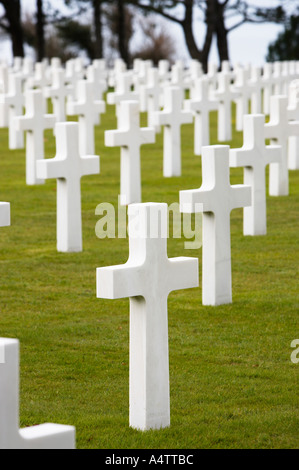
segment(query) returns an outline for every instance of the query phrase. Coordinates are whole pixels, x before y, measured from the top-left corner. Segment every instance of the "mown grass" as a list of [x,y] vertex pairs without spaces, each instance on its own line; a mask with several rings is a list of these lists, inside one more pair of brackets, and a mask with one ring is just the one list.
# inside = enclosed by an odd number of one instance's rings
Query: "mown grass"
[[[169,298],[169,331],[171,410],[171,425],[168,429],[141,433],[128,427],[128,359],[129,299],[112,301],[96,299],[96,267],[125,263],[128,256],[128,239],[98,239],[95,234],[96,217],[95,208],[100,202],[112,202],[117,207],[120,174],[119,149],[104,148],[104,130],[116,128],[114,108],[109,105],[100,126],[96,128],[96,151],[101,157],[101,174],[82,178],[82,207],[84,251],[78,254],[64,254],[56,252],[56,182],[51,180],[40,186],[30,187],[25,184],[25,151],[8,151],[7,130],[0,130],[0,200],[11,202],[12,226],[0,229],[0,323],[0,336],[18,338],[21,344],[20,423],[22,427],[47,422],[65,423],[76,426],[77,448],[159,448],[163,449],[220,448],[297,448],[299,443],[298,394],[299,364],[293,364],[290,359],[292,340],[299,337],[298,304],[298,254],[299,171],[290,171],[290,195],[286,197],[268,197],[268,235],[263,237],[244,237],[242,233],[242,210],[234,210],[231,217],[233,288],[233,304],[213,308],[201,306],[201,288],[173,292]],[[162,135],[157,136],[156,144],[142,147],[142,189],[143,201],[178,203],[180,190],[201,186],[201,161],[193,153],[193,126],[185,125],[182,129],[182,176],[178,178],[162,178]],[[198,256],[201,276],[201,250],[184,250],[184,239],[168,239],[168,256]],[[55,141],[50,130],[45,133],[46,157],[55,156]],[[216,143],[216,115],[211,113],[211,144]],[[232,169],[231,183],[242,183],[242,169]],[[231,147],[242,146],[242,134],[234,132]]]

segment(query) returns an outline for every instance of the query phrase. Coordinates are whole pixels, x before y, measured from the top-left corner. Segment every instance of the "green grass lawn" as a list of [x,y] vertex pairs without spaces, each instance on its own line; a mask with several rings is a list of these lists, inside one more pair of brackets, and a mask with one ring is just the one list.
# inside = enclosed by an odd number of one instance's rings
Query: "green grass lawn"
[[[98,239],[95,234],[96,217],[95,208],[100,202],[112,202],[117,206],[120,183],[120,149],[104,147],[104,129],[115,129],[114,107],[108,106],[101,125],[96,128],[96,150],[101,158],[101,174],[82,178],[82,211],[84,252],[75,254],[62,254],[56,252],[56,180],[48,180],[45,185],[28,187],[25,183],[25,151],[9,151],[7,130],[0,130],[0,200],[11,202],[12,227],[0,228],[0,274],[1,278],[0,315],[0,336],[18,338],[21,346],[20,393],[20,427],[49,422],[75,425],[78,448],[149,448],[172,449],[211,448],[297,448],[299,444],[298,385],[299,364],[291,363],[291,341],[299,336],[298,268],[299,260],[299,171],[290,171],[290,196],[267,198],[268,234],[262,237],[244,237],[242,233],[242,209],[233,211],[231,218],[233,301],[231,305],[204,307],[201,302],[201,288],[172,292],[168,303],[169,325],[171,427],[159,431],[139,432],[129,428],[129,300],[104,300],[96,298],[96,267],[125,263],[128,256],[128,239]],[[162,178],[162,135],[157,136],[157,143],[142,147],[142,188],[143,202],[179,202],[179,190],[195,188],[201,186],[201,161],[193,153],[193,126],[185,125],[182,129],[182,177]],[[184,250],[184,239],[169,239],[168,256],[199,256],[201,281],[201,250]],[[46,131],[46,157],[55,157],[55,142],[52,132]],[[232,169],[231,183],[243,183],[242,169]],[[211,144],[216,143],[216,115],[211,116]],[[242,133],[234,133],[232,147],[241,147]]]

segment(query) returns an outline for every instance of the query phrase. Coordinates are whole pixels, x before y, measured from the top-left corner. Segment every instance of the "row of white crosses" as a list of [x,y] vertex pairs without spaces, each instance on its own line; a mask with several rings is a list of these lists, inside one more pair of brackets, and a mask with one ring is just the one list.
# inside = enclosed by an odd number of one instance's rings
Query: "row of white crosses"
[[[169,260],[160,250],[166,251],[166,243],[163,239],[163,230],[156,229],[157,219],[163,225],[166,220],[165,207],[161,204],[134,204],[129,206],[129,224],[139,227],[136,234],[129,231],[130,256],[126,265],[97,269],[97,297],[112,299],[126,297],[130,298],[130,423],[133,428],[144,430],[169,426],[170,420],[167,322],[167,297],[171,289],[163,280],[171,277],[165,273],[164,263],[169,267]],[[203,305],[217,305],[232,302],[230,214],[234,208],[244,208],[244,235],[266,235],[266,196],[265,167],[270,164],[270,187],[276,184],[273,169],[283,166],[282,145],[265,146],[267,126],[273,132],[272,136],[281,144],[281,136],[275,133],[275,115],[272,111],[269,125],[265,125],[265,116],[258,114],[244,116],[244,143],[242,148],[229,150],[228,146],[208,146],[202,148],[202,171],[203,183],[200,189],[180,192],[181,212],[203,212],[202,287]],[[244,166],[244,184],[231,186],[229,167]],[[197,285],[196,273],[192,269],[191,260],[186,261],[190,265],[189,274],[194,273],[192,277],[181,276],[180,289]],[[172,120],[156,121],[160,125],[177,126],[177,134],[181,133],[179,118],[181,107],[177,107],[176,118],[172,115]],[[130,156],[130,146],[128,141],[123,138],[128,136],[128,128],[126,134],[117,133],[121,138],[118,143],[126,148]],[[169,87],[169,103],[178,89]],[[281,117],[286,126],[295,129],[298,123],[291,123]],[[156,237],[148,233],[151,226],[156,233]],[[280,97],[272,97],[272,103],[279,102]],[[227,73],[223,72],[221,76],[229,82]],[[177,284],[177,275],[173,274],[172,281]]]
[[[138,204],[129,206],[130,230],[130,255],[127,264],[120,267],[98,269],[98,296],[111,298],[130,297],[130,342],[130,424],[138,429],[158,428],[168,426],[170,421],[167,316],[167,296],[171,290],[198,286],[197,259],[182,259],[168,260],[166,253],[166,205]],[[181,206],[183,212],[195,212],[200,204],[204,217],[203,222],[203,304],[208,305],[231,302],[230,229],[230,211],[237,207],[249,207],[251,203],[251,192],[256,195],[247,219],[244,212],[244,233],[262,225],[255,212],[259,205],[258,197],[264,190],[260,181],[266,164],[281,164],[278,148],[265,149],[265,134],[256,135],[258,130],[264,129],[264,116],[250,116],[250,120],[245,120],[244,137],[244,148],[238,153],[235,149],[231,155],[232,165],[245,166],[249,185],[229,185],[229,150],[228,146],[204,147],[202,153],[203,184],[200,190],[181,192]],[[77,197],[72,209],[70,204],[74,194],[80,195],[80,179],[82,175],[99,172],[97,158],[80,157],[76,143],[77,125],[69,123],[56,125],[57,155],[53,161],[39,161],[36,167],[41,179],[51,177],[57,178],[60,186],[58,193],[57,227],[61,226],[68,213],[80,213],[80,201]],[[107,136],[107,140],[128,150],[123,154],[124,170],[132,174],[131,154],[140,174],[140,162],[139,149],[141,144],[154,136],[153,129],[140,130],[138,102],[123,102],[119,117],[119,130]],[[167,110],[168,103],[180,103],[177,114],[181,114],[181,90],[177,87],[169,87],[169,95],[178,99],[165,99],[165,115],[164,126],[180,128],[180,119],[174,119]],[[93,124],[94,114],[90,113],[89,122]],[[256,158],[257,154],[264,158],[262,163]],[[133,178],[140,182],[140,178],[133,173]],[[279,136],[271,134],[272,138],[279,140]],[[69,232],[64,225],[62,232]],[[130,199],[125,199],[124,203],[128,204]],[[76,227],[81,223],[77,218]],[[297,123],[291,123],[294,129]],[[85,111],[77,110],[84,115]],[[72,221],[66,224],[71,227]],[[156,236],[152,236],[153,229]]]

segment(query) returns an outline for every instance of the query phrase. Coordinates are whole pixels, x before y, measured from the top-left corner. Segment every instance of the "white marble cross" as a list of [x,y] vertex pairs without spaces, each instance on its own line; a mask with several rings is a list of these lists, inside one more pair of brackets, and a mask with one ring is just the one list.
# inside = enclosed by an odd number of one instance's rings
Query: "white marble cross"
[[[299,80],[295,80],[290,83],[288,92],[289,102],[288,113],[290,121],[291,120],[299,121]],[[299,136],[290,136],[288,144],[288,169],[293,170],[299,169]]]
[[248,70],[238,67],[236,71],[236,78],[233,88],[240,94],[236,99],[236,131],[243,131],[243,116],[249,112],[249,102],[251,91],[248,82],[249,78],[249,74]]
[[105,112],[105,101],[95,101],[94,96],[94,84],[85,80],[79,80],[77,87],[77,101],[69,101],[67,104],[67,115],[79,115],[79,146],[81,155],[93,155],[95,152],[95,135],[94,131],[95,121],[95,115],[100,114]]
[[132,75],[129,71],[125,73],[119,74],[116,76],[116,80],[115,91],[107,94],[107,103],[111,105],[116,105],[116,116],[118,117],[120,112],[121,102],[124,101],[139,101],[139,94],[131,89],[132,87]]
[[10,203],[4,202],[0,202],[0,227],[10,226]]
[[[5,96],[9,91],[9,73],[8,66],[3,64],[0,64],[0,96]],[[8,104],[2,99],[0,103],[0,128],[7,128],[9,124],[9,113]]]
[[5,338],[0,338],[0,347],[3,351],[4,361],[0,365],[0,449],[75,449],[75,428],[70,426],[48,423],[21,429],[19,429],[19,344],[18,340]]
[[169,372],[167,300],[169,293],[175,290],[198,287],[198,259],[182,257],[167,259],[167,204],[162,204],[147,203],[129,205],[129,258],[126,264],[122,265],[102,268],[97,269],[97,298],[115,299],[129,297],[130,303],[130,426],[140,430],[158,429],[170,426]]
[[229,146],[219,146],[202,147],[202,185],[199,189],[184,191],[180,191],[180,210],[184,213],[192,213],[203,212],[202,280],[202,300],[204,305],[218,305],[232,302],[231,261],[230,212],[234,209],[251,205],[251,186],[239,185],[230,186],[229,155]]
[[44,158],[44,129],[53,129],[55,124],[55,115],[45,115],[43,111],[43,95],[41,90],[28,90],[25,95],[25,101],[26,115],[14,118],[17,131],[26,131],[26,182],[28,185],[43,184],[43,180],[37,178],[36,173],[36,160]]
[[202,146],[206,146],[210,144],[210,111],[218,109],[218,101],[210,96],[209,89],[210,91],[210,82],[207,76],[204,76],[196,80],[194,84],[193,95],[192,99],[188,100],[185,100],[184,105],[186,110],[192,111],[194,114],[194,155],[201,155]]
[[265,124],[265,138],[275,140],[282,148],[282,155],[281,162],[270,164],[269,181],[270,182],[269,191],[270,195],[277,196],[289,195],[288,155],[288,140],[290,136],[299,136],[299,121],[289,121],[288,110],[288,100],[287,96],[281,95],[275,95],[271,97],[270,104],[270,121]]
[[160,110],[160,96],[161,92],[160,83],[159,72],[157,68],[149,68],[147,75],[147,83],[140,86],[140,95],[143,95],[145,100],[147,101],[147,105],[146,105],[148,120],[147,122],[149,127],[155,128],[156,132],[160,132],[160,126],[155,126],[155,120],[154,113]]
[[265,63],[263,69],[263,74],[262,78],[263,88],[263,113],[268,116],[270,109],[270,97],[272,96],[273,92],[273,64],[271,63]]
[[105,145],[108,147],[121,147],[121,167],[120,176],[121,180],[120,187],[120,201],[121,205],[127,205],[133,203],[137,203],[141,202],[141,177],[140,154],[140,148],[143,144],[155,142],[155,130],[152,128],[140,128],[140,122],[139,103],[136,101],[122,101],[118,118],[118,130],[110,130],[105,132]]
[[219,101],[218,110],[218,141],[230,141],[232,138],[232,111],[231,109],[233,100],[236,99],[239,93],[233,90],[231,84],[231,73],[220,72],[218,75],[218,86],[214,94],[215,98]]
[[272,163],[280,163],[281,159],[281,146],[266,146],[264,133],[265,117],[263,114],[252,115],[244,115],[243,147],[239,149],[230,149],[230,167],[244,167],[244,184],[252,187],[252,205],[244,208],[243,231],[244,235],[265,235],[267,231],[266,206],[266,176],[265,172],[266,166]]
[[53,105],[53,114],[55,115],[57,123],[66,121],[66,97],[68,96],[69,92],[65,84],[66,80],[65,75],[65,70],[57,68],[53,68],[52,73],[52,83],[51,87],[44,87],[44,94],[46,98],[51,98]]
[[157,111],[154,115],[154,119],[155,125],[159,125],[164,126],[163,162],[163,175],[166,177],[181,176],[181,125],[193,122],[193,116],[191,111],[182,110],[181,88],[177,87],[169,86],[164,88],[164,107],[162,111]]
[[19,74],[11,74],[9,81],[9,85],[8,94],[0,96],[0,99],[3,100],[9,109],[9,148],[11,150],[24,148],[24,133],[21,131],[16,131],[14,117],[23,115],[23,110],[24,96],[22,90],[22,76]]
[[264,84],[263,86],[262,77],[262,71],[260,67],[255,66],[252,68],[252,72],[251,77],[248,81],[248,85],[250,89],[251,99],[251,114],[260,114],[262,111],[262,91]]
[[45,179],[53,178],[57,179],[57,250],[60,252],[78,252],[82,251],[81,188],[81,177],[87,175],[98,174],[100,169],[98,156],[82,156],[79,152],[79,146],[78,123],[71,122],[57,124],[55,129],[57,153],[55,158],[42,160],[37,162],[37,173],[38,177]]

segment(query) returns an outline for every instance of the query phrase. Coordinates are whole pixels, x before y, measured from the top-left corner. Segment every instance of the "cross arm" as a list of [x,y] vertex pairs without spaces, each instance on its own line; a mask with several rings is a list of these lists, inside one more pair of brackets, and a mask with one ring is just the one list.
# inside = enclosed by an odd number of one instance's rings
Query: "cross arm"
[[279,145],[270,145],[265,147],[265,158],[266,164],[275,163],[281,163],[282,159],[282,147]]
[[81,160],[82,166],[82,176],[87,175],[99,174],[100,172],[100,158],[101,157],[92,155],[93,156],[83,156]]
[[49,423],[44,423],[46,424],[38,425],[22,429],[19,432],[21,439],[26,441],[27,448],[31,448],[30,443],[32,443],[32,448],[53,449],[66,449],[64,448],[75,449],[75,428],[71,426]]
[[171,121],[172,117],[172,113],[165,110],[161,111],[158,111],[153,113],[153,117],[154,125],[161,126],[167,125],[171,125],[170,119]]
[[104,101],[100,100],[99,100],[94,103],[95,111],[96,113],[101,114],[105,113],[106,109],[106,105]]
[[37,178],[44,179],[63,178],[67,173],[67,164],[66,160],[60,160],[56,158],[51,158],[53,159],[37,160],[36,165]]
[[252,202],[252,190],[251,186],[247,185],[233,185],[232,187],[231,185],[230,198],[230,209],[232,210],[237,208],[246,207],[250,206]]
[[2,227],[11,225],[10,224],[10,203],[4,202],[0,202],[0,226]]
[[299,138],[299,121],[290,121],[289,124],[289,135],[292,136],[298,136]]
[[265,139],[274,139],[278,138],[279,125],[280,124],[273,124],[270,122],[268,123],[266,123],[264,127],[264,131]]
[[168,280],[169,284],[169,292],[176,290],[186,289],[196,287],[198,287],[199,281],[198,258],[184,257],[178,257],[169,259],[169,276]]
[[34,119],[33,117],[29,117],[25,115],[24,116],[20,116],[14,117],[14,121],[16,130],[19,131],[31,131],[34,125]]
[[180,191],[179,198],[180,196],[180,211],[183,213],[200,213],[204,212],[209,211],[208,205],[209,207],[210,191],[203,191],[200,189],[195,189],[193,190],[188,190]]
[[148,127],[146,128],[144,128],[140,129],[140,145],[146,144],[149,143],[155,143],[155,132],[154,128]]
[[253,165],[249,163],[251,158],[251,155],[254,155],[255,149],[253,148],[249,149],[245,148],[242,148],[238,149],[230,149],[229,154],[230,167],[245,167],[245,166],[250,167]]
[[105,146],[110,147],[119,147],[128,146],[130,143],[129,134],[127,130],[122,131],[120,130],[108,130],[110,131],[105,131]]
[[141,296],[142,294],[142,288],[140,280],[140,270],[138,266],[133,266],[126,263],[127,264],[108,267],[97,268],[97,298],[114,299]]

